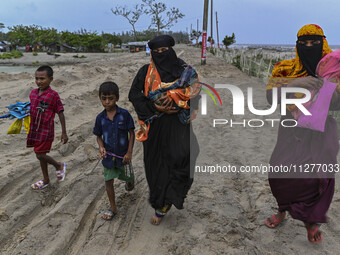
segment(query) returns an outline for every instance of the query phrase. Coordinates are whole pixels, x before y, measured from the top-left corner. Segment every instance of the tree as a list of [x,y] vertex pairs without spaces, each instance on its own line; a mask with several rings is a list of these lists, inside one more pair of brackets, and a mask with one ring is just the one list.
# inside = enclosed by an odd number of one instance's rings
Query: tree
[[189,34],[186,32],[174,32],[170,31],[166,33],[170,35],[174,38],[174,39],[176,43],[188,43],[189,39]]
[[76,47],[80,47],[82,46],[79,34],[77,34],[73,32],[66,31],[62,31],[60,37],[62,42],[70,46]]
[[179,21],[177,20],[180,19],[184,17],[184,14],[180,13],[179,9],[173,7],[168,10],[165,4],[160,2],[154,2],[157,0],[141,0],[146,4],[147,8],[144,12],[152,17],[151,24],[149,27],[150,29],[153,25],[157,30],[157,35],[159,35],[161,30],[169,28]]
[[88,52],[102,52],[104,49],[104,42],[102,37],[94,33],[90,33],[92,34],[89,34],[87,42],[85,45]]
[[[211,42],[211,36],[209,36],[207,40],[209,42]],[[213,38],[212,41],[213,45],[215,42]]]
[[202,33],[201,31],[192,30],[191,34],[190,35],[191,40],[196,40],[196,44],[198,44],[198,39],[201,37]]
[[103,41],[104,39],[105,44],[112,43],[113,45],[117,45],[117,44],[121,45],[122,43],[122,39],[115,35],[107,33],[102,33]]
[[[157,31],[154,29],[150,29],[142,31],[137,31],[137,35],[138,39],[137,41],[148,41],[152,39],[156,36],[157,36]],[[128,42],[132,40],[133,38],[127,34],[126,33],[124,37],[123,34],[121,37],[124,42]]]
[[115,7],[115,9],[111,9],[111,10],[114,15],[118,15],[122,16],[128,20],[128,21],[131,25],[133,29],[134,37],[135,35],[135,39],[137,42],[137,36],[135,26],[135,24],[143,13],[143,5],[140,5],[139,7],[138,3],[134,8],[133,10],[127,10],[127,7]]
[[59,41],[60,39],[60,37],[57,30],[54,28],[47,28],[39,27],[33,32],[34,34],[34,44],[39,44],[47,47],[52,44]]
[[233,33],[232,32],[232,36],[230,36],[226,35],[222,42],[223,42],[223,44],[227,47],[236,42],[235,38],[235,34]]
[[30,26],[16,25],[18,26],[9,27],[9,32],[7,33],[8,39],[8,40],[14,47],[19,46],[23,46],[32,45],[34,41],[34,32],[37,28],[37,26],[35,25]]
[[6,34],[1,31],[4,27],[5,28],[4,24],[0,22],[0,41],[6,40]]

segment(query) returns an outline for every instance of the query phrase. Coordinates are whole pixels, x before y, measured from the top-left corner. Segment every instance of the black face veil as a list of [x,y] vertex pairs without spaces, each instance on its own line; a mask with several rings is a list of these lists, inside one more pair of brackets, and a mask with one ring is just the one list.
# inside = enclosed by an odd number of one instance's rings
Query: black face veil
[[167,47],[170,49],[160,53],[152,51],[151,55],[162,81],[165,82],[169,82],[173,81],[178,78],[179,78],[182,72],[182,68],[179,64],[179,62],[176,54],[172,47],[175,43],[174,39],[168,35],[161,35],[151,40],[148,44],[151,50],[153,50],[162,47]]
[[[305,70],[307,71],[308,75],[314,76],[315,78],[316,74],[315,75],[317,65],[321,59],[322,58],[323,40],[323,36],[315,35],[305,35],[299,37],[296,45],[297,49],[298,55],[302,63]],[[307,40],[314,40],[312,41],[320,40],[321,44],[316,44],[311,46],[307,46],[303,44],[299,43],[299,41],[305,41]]]

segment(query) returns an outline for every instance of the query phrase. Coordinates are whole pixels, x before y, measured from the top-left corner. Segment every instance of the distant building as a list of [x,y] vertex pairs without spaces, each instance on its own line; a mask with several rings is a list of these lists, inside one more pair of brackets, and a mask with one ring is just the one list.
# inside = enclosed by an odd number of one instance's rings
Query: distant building
[[10,52],[11,48],[9,43],[5,41],[0,41],[0,52]]
[[146,43],[148,42],[128,42],[130,43],[125,43],[121,45],[121,48],[124,50],[128,49],[130,51],[128,52],[133,52],[146,51]]
[[82,47],[76,48],[68,45],[64,43],[63,43],[56,42],[48,46],[48,51],[57,52],[76,52],[83,51],[83,49]]

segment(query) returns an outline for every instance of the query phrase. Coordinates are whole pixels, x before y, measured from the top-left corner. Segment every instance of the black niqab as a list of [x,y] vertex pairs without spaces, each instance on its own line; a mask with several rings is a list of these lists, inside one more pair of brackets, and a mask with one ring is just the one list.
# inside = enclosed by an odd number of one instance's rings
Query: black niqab
[[[298,40],[296,45],[297,49],[298,55],[302,63],[305,70],[307,71],[308,75],[310,75],[316,77],[316,73],[315,75],[317,65],[321,59],[322,58],[323,40],[323,36],[315,35],[305,35],[307,36],[302,36],[298,37]],[[320,44],[316,44],[311,46],[307,46],[303,44],[299,43],[299,41],[305,41],[308,40],[320,40],[321,42]]]
[[156,52],[152,52],[152,57],[158,72],[163,82],[171,82],[180,77],[181,73],[182,73],[183,69],[180,65],[176,54],[174,50],[170,47],[168,48],[170,49],[160,53]]
[[167,35],[161,35],[151,40],[148,44],[151,50],[154,50],[161,47],[167,47],[170,49],[160,53],[152,51],[151,55],[158,72],[163,82],[171,82],[180,77],[183,70],[183,68],[180,64],[179,60],[175,52],[171,46],[175,46],[175,41],[171,36]]

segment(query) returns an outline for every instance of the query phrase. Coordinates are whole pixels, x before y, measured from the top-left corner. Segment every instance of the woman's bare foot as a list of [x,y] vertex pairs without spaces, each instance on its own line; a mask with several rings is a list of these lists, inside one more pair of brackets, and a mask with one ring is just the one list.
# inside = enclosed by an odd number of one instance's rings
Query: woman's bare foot
[[281,224],[286,218],[286,212],[278,212],[277,214],[273,214],[270,218],[266,218],[268,219],[265,221],[265,223],[269,228],[275,228]]
[[308,235],[308,239],[311,243],[315,243],[316,244],[321,242],[322,240],[322,233],[319,229],[318,225],[314,223],[305,223],[305,226],[307,230]]
[[155,215],[151,217],[150,222],[151,224],[155,225],[159,225],[162,219],[162,217],[158,217]]

